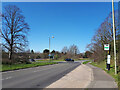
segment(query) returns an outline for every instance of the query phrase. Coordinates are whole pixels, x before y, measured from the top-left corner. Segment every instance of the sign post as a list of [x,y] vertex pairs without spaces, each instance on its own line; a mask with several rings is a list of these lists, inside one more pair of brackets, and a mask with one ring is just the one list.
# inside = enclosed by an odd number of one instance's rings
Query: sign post
[[109,50],[109,44],[104,44],[104,50],[110,51]]
[[110,70],[110,57],[109,53],[110,55],[109,49],[110,51],[110,45],[108,44],[104,44],[104,50],[107,51],[108,51],[107,59],[107,63],[106,63],[108,71]]
[[108,55],[107,58],[107,68],[109,72],[110,69],[110,55]]

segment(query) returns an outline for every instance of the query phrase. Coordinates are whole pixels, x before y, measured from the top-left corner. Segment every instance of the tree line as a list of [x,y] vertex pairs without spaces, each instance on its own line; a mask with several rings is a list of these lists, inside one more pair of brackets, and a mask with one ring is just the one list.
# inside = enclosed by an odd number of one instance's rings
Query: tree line
[[[0,35],[2,39],[2,43],[0,43],[0,45],[2,48],[2,62],[3,64],[7,64],[24,63],[30,63],[29,60],[30,59],[48,59],[49,57],[49,50],[47,49],[43,50],[43,52],[42,53],[34,52],[34,50],[31,50],[27,49],[29,44],[27,38],[28,33],[30,29],[29,25],[28,24],[25,20],[25,18],[22,12],[19,7],[18,7],[14,5],[8,5],[3,8],[3,13],[1,14],[2,20],[2,29],[0,29]],[[50,52],[52,57],[54,56],[54,59],[60,59],[71,58],[76,59],[86,57],[88,57],[88,52],[84,55],[82,52],[81,54],[77,46],[73,44],[69,48],[65,46],[62,50],[61,52],[53,50],[54,51]]]
[[[110,13],[101,24],[97,30],[96,30],[95,34],[92,39],[90,44],[88,46],[87,44],[87,49],[88,47],[89,51],[93,53],[91,57],[92,58],[93,58],[95,62],[99,62],[103,61],[107,59],[108,52],[106,51],[104,51],[104,44],[109,44],[110,46],[110,52],[112,62],[114,59],[113,60],[114,55],[114,51],[113,36],[113,28],[112,17],[112,13]],[[117,51],[116,49],[117,55],[117,63],[118,61],[118,57],[120,54],[118,53],[119,49],[118,51],[119,48],[118,47],[120,46],[119,43],[120,40],[119,36],[120,38],[119,28],[118,17],[119,19],[118,14],[118,10],[116,10],[115,13],[115,31],[116,43],[116,47]]]

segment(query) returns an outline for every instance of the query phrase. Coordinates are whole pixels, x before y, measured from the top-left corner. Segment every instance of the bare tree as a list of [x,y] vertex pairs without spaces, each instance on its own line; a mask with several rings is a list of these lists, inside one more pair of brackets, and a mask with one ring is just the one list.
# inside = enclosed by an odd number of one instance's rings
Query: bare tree
[[64,48],[63,46],[63,50],[62,48],[61,52],[66,53],[68,52],[68,49],[66,45]]
[[68,50],[69,54],[74,55],[78,54],[79,52],[79,50],[77,46],[73,44],[73,46],[72,44],[69,48],[69,52]]
[[[113,47],[112,43],[113,45],[113,33],[112,29],[113,31],[112,22],[112,14],[110,13],[107,18],[102,22],[104,23],[101,23],[100,27],[97,29],[95,35],[93,36],[91,44],[90,44],[86,47],[90,49],[89,50],[93,53],[92,55],[95,60],[99,62],[101,61],[99,60],[103,60],[106,59],[106,52],[104,50],[104,44],[108,44],[107,43],[111,45],[111,53],[114,53],[112,51]],[[120,35],[118,33],[118,11],[115,11],[115,26],[116,36]]]
[[29,32],[29,25],[25,22],[25,18],[22,14],[22,12],[17,6],[13,5],[7,5],[9,6],[5,6],[3,10],[2,19],[3,29],[2,27],[1,33],[3,40],[2,46],[6,48],[8,50],[9,54],[9,58],[11,61],[13,53],[13,52],[17,51],[21,50],[20,51],[24,49],[25,45],[26,47],[28,42],[26,37],[28,30]]

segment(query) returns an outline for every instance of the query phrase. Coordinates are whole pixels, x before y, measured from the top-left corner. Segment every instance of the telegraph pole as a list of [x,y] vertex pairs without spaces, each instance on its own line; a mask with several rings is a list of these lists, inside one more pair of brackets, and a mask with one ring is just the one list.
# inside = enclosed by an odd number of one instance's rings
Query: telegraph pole
[[[49,61],[50,59],[50,55],[51,57],[50,52],[50,36],[49,39]],[[54,38],[54,36],[51,37]]]
[[116,63],[117,65],[116,60],[116,47],[115,34],[115,22],[114,18],[115,20],[114,13],[114,0],[112,0],[112,12],[113,24],[113,33],[114,45],[114,55],[115,67],[115,76],[117,73],[117,66]]
[[50,36],[49,38],[49,61],[50,59]]

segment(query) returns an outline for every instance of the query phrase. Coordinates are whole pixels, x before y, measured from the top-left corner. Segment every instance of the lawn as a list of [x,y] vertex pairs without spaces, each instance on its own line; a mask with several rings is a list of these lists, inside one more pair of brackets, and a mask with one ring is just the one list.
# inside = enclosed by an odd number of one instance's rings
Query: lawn
[[55,62],[33,62],[35,63],[27,64],[20,64],[6,65],[2,65],[2,70],[0,70],[1,71],[5,71],[14,70],[26,68],[34,67],[47,65],[58,64]]

